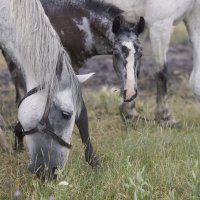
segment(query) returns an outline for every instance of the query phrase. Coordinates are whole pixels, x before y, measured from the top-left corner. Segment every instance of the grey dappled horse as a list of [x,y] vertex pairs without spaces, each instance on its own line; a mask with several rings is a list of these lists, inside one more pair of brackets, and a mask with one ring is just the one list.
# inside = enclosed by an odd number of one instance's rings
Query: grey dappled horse
[[[79,81],[85,80],[91,75],[77,77],[72,68],[70,58],[64,49],[56,32],[50,23],[39,0],[1,0],[0,5],[0,46],[3,51],[22,72],[25,78],[27,92],[20,103],[18,111],[18,118],[23,134],[26,135],[27,143],[30,155],[30,159],[29,170],[43,178],[47,176],[53,177],[57,168],[62,168],[66,163],[71,145],[72,133],[75,121],[78,120],[83,108],[83,101]],[[87,149],[88,162],[95,167],[98,167],[99,161],[93,149],[88,137],[86,147]]]

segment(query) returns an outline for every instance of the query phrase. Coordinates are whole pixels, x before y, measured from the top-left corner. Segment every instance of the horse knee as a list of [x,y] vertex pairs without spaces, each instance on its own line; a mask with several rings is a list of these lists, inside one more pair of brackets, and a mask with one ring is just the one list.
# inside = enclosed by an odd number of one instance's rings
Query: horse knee
[[163,68],[161,70],[157,71],[156,76],[157,74],[157,79],[162,80],[162,82],[167,83],[168,77],[168,69],[166,63]]

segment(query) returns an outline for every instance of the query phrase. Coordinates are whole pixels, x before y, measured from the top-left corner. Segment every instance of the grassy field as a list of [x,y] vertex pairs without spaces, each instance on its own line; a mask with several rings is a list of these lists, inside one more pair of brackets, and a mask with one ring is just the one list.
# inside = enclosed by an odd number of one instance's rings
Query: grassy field
[[[200,112],[200,105],[194,98],[187,86],[185,79],[183,81],[175,87],[171,87],[169,101],[173,111],[180,123],[180,128],[174,129],[161,127],[154,122],[155,92],[141,94],[137,101],[137,107],[141,115],[152,121],[139,120],[125,124],[121,120],[118,111],[119,99],[117,93],[105,88],[98,92],[85,91],[85,98],[89,113],[90,130],[91,138],[96,150],[102,161],[103,167],[103,171],[98,173],[92,170],[87,164],[84,159],[83,147],[77,129],[75,129],[73,139],[73,147],[66,168],[59,175],[57,180],[43,183],[36,179],[27,171],[28,159],[27,148],[23,153],[17,154],[6,154],[0,151],[0,200],[8,200],[13,199],[15,192],[19,191],[21,195],[19,199],[42,200],[47,200],[51,195],[57,200],[65,199],[82,200],[124,200],[128,199],[141,200],[149,200],[153,199],[166,200],[196,200],[200,199],[200,128],[199,120]],[[0,113],[2,113],[8,126],[13,125],[16,121],[16,110],[14,102],[14,91],[12,88],[8,93],[0,90],[1,94],[0,101]],[[172,41],[174,43],[181,41],[187,36],[182,25],[176,29]],[[11,129],[6,128],[7,138],[10,143],[13,143],[13,134]],[[60,181],[66,181],[70,184],[67,186],[59,186]],[[0,68],[5,67],[4,61],[0,57]]]
[[[118,199],[161,199],[169,200],[180,199],[187,200],[200,198],[200,127],[199,120],[200,112],[199,105],[195,100],[183,82],[177,89],[179,93],[175,96],[172,89],[169,101],[176,116],[180,121],[180,128],[176,129],[164,128],[158,125],[153,121],[138,121],[126,124],[121,121],[118,112],[119,99],[117,94],[111,90],[104,88],[98,93],[85,91],[85,97],[89,111],[90,129],[92,140],[96,150],[101,158],[104,169],[98,173],[94,171],[84,162],[83,148],[76,128],[74,132],[73,146],[67,166],[59,175],[57,180],[47,183],[43,183],[33,177],[27,170],[28,156],[26,151],[20,154],[10,154],[0,153],[0,200],[13,199],[15,191],[21,191],[21,199],[48,199],[52,194],[57,199],[73,199],[77,200],[84,199],[93,200]],[[153,119],[153,115],[155,104],[153,94],[145,94],[143,97],[138,99],[137,107],[141,114],[149,119]],[[11,102],[15,99],[12,90],[5,98],[1,98],[2,105],[1,112],[3,112],[7,122],[10,125],[16,121],[16,109]],[[13,138],[11,130],[7,129],[9,142],[13,143]],[[59,186],[60,181],[66,181],[70,184],[67,186]],[[186,91],[183,95],[182,91]]]

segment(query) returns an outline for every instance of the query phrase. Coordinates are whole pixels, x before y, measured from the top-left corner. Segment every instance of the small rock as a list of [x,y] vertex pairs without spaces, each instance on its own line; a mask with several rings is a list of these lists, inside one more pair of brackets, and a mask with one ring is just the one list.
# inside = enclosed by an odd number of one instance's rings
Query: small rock
[[54,196],[52,194],[49,198],[49,200],[55,200]]
[[14,200],[18,200],[19,199],[21,195],[20,191],[16,191],[14,194]]
[[66,181],[63,181],[59,183],[59,186],[68,186],[70,184]]

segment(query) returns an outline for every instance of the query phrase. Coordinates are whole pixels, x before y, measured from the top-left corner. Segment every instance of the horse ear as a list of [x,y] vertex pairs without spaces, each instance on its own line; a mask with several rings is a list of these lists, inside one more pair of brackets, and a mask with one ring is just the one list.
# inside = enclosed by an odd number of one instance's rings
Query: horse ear
[[120,15],[118,15],[118,16],[114,18],[112,26],[112,32],[115,34],[117,34],[124,23],[124,18]]
[[136,26],[136,30],[135,28],[137,35],[139,35],[144,31],[145,25],[145,21],[144,17],[140,17],[139,21]]
[[95,74],[96,73],[88,73],[90,74],[78,75],[77,76],[77,77],[80,83],[84,83],[85,82]]

